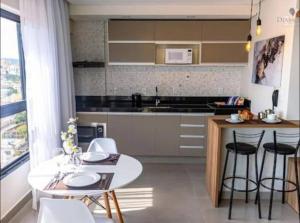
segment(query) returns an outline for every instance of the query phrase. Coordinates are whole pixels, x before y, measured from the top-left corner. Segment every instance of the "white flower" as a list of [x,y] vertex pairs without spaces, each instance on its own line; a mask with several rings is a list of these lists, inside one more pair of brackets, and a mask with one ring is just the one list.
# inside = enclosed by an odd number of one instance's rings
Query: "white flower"
[[68,133],[73,134],[73,135],[77,134],[77,130],[75,125],[72,124],[68,126]]
[[78,118],[73,118],[71,117],[68,122],[68,124],[72,124],[76,123],[76,122]]
[[61,138],[64,142],[67,138],[67,133],[65,132],[61,132]]

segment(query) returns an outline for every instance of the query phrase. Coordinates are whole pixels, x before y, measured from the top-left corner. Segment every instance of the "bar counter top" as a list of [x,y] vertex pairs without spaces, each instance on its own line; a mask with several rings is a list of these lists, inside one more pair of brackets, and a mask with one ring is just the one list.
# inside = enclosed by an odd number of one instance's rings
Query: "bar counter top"
[[293,121],[283,120],[279,123],[274,124],[266,123],[261,120],[257,119],[250,120],[246,120],[242,123],[235,124],[227,122],[225,119],[225,118],[229,118],[228,116],[224,116],[218,117],[214,116],[209,118],[210,120],[208,121],[211,121],[215,123],[219,128],[299,128],[299,121]]
[[207,146],[206,169],[206,185],[213,207],[219,207],[219,191],[221,179],[220,180],[222,165],[222,153],[223,149],[222,141],[224,138],[224,131],[232,129],[247,129],[245,128],[252,129],[260,128],[263,129],[279,129],[294,129],[299,128],[299,120],[295,121],[288,120],[284,120],[280,123],[274,124],[269,124],[257,119],[246,121],[242,123],[236,124],[228,123],[225,119],[230,117],[227,115],[223,116],[212,116],[208,118],[208,129]]

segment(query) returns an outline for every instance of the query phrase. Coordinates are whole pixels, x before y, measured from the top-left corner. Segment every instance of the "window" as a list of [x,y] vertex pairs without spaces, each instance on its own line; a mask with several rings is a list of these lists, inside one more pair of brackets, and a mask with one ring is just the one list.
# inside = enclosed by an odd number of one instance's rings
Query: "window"
[[1,109],[1,179],[24,162],[27,161],[29,156],[28,151],[28,142],[27,119],[26,106],[24,61],[20,31],[20,21],[19,16],[13,14],[2,9],[1,10],[1,99],[0,101]]

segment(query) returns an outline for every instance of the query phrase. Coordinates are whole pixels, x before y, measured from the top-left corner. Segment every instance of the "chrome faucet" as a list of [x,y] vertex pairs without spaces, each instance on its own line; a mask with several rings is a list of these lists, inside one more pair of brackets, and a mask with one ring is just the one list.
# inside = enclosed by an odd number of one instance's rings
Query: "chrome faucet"
[[155,104],[156,108],[160,103],[160,100],[158,94],[158,88],[156,85],[155,89],[156,91]]

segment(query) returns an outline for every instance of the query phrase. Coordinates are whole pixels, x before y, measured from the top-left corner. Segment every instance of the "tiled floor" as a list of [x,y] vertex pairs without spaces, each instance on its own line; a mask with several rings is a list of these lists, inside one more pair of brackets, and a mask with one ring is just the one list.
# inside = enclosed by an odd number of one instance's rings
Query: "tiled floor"
[[[228,210],[227,206],[228,202],[224,201],[222,207],[216,209],[211,207],[210,202],[205,187],[204,175],[205,171],[204,166],[192,164],[144,164],[144,172],[140,178],[126,188],[117,191],[117,195],[125,218],[125,222],[130,223],[212,223],[220,223],[227,222],[238,223],[246,222],[250,223],[261,222],[270,222],[265,219],[259,221],[257,217],[257,209],[253,202],[246,204],[242,201],[235,201],[233,211],[233,220],[228,222],[227,217]],[[288,205],[282,205],[278,202],[274,203],[273,219],[272,223],[294,223],[299,222],[297,215]],[[36,213],[30,209],[31,204],[29,202],[10,223],[32,223],[36,222]],[[263,203],[264,211],[264,218],[267,214],[267,207],[266,202]],[[103,212],[101,209],[91,207],[96,213]]]

